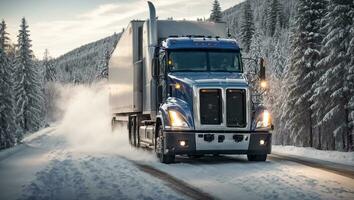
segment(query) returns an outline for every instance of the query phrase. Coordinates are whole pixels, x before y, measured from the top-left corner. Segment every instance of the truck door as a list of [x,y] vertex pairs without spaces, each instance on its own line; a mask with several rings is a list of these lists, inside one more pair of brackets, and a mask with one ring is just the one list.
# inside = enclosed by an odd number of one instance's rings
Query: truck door
[[167,96],[167,89],[166,83],[167,85],[166,78],[166,57],[164,52],[159,54],[159,73],[157,87],[158,85],[158,91],[157,89],[158,95],[158,99],[157,104],[158,102],[157,108],[159,107],[161,103],[162,103],[166,100]]

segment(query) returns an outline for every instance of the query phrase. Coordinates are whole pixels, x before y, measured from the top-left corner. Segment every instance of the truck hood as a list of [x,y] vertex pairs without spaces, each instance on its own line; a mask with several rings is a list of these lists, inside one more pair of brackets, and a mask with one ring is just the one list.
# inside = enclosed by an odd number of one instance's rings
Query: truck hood
[[194,85],[201,86],[213,86],[226,87],[230,86],[235,87],[241,86],[242,87],[247,87],[248,85],[243,75],[244,74],[239,73],[221,72],[175,72],[168,75],[172,82],[179,82],[190,87],[193,87]]

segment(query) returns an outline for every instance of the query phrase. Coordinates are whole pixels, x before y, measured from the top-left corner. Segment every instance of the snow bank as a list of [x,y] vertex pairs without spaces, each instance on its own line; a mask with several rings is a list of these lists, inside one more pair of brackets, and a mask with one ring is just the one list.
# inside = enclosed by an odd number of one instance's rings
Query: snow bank
[[154,154],[136,149],[130,146],[128,142],[128,134],[124,126],[119,129],[119,130],[112,133],[110,124],[111,120],[109,109],[109,98],[108,88],[105,82],[89,85],[66,85],[61,87],[61,99],[58,108],[64,111],[62,119],[58,124],[56,131],[56,134],[63,136],[68,143],[70,149],[76,151],[92,152],[93,153],[117,154],[135,160],[155,160]]
[[55,129],[55,125],[48,127],[40,130],[34,133],[30,133],[24,136],[24,138],[20,141],[23,143],[28,143],[32,142],[32,141],[44,136],[54,131]]
[[277,145],[273,145],[272,148],[272,152],[274,153],[292,155],[299,156],[316,159],[333,162],[350,165],[354,166],[354,152],[346,152],[330,151],[318,150],[313,148],[303,147],[285,146]]

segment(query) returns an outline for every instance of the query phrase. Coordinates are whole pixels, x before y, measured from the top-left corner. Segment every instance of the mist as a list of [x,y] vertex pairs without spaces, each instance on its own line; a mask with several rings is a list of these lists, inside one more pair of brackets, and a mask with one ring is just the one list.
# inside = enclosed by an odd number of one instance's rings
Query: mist
[[61,115],[61,119],[57,123],[55,134],[62,137],[71,151],[98,154],[96,153],[107,154],[114,154],[125,157],[131,160],[156,160],[153,152],[151,152],[133,147],[129,144],[128,137],[128,132],[125,123],[112,132],[111,127],[111,115],[109,111],[109,94],[108,87],[105,82],[100,82],[92,85],[74,85],[70,84],[57,86],[60,98],[57,102],[56,108]]

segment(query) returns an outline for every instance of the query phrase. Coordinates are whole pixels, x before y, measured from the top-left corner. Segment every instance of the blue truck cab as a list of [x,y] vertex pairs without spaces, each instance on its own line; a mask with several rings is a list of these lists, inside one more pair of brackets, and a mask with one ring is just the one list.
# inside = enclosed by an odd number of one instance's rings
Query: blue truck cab
[[[243,67],[240,49],[235,39],[208,38],[202,37],[181,37],[179,38],[168,38],[163,42],[159,52],[158,97],[159,107],[157,129],[161,131],[158,146],[160,153],[173,158],[166,158],[161,160],[173,160],[174,155],[183,154],[191,155],[218,154],[247,154],[251,160],[265,160],[267,155],[271,150],[271,134],[267,128],[271,124],[259,125],[258,129],[252,106],[250,88],[243,74]],[[259,121],[262,118],[257,116]]]

